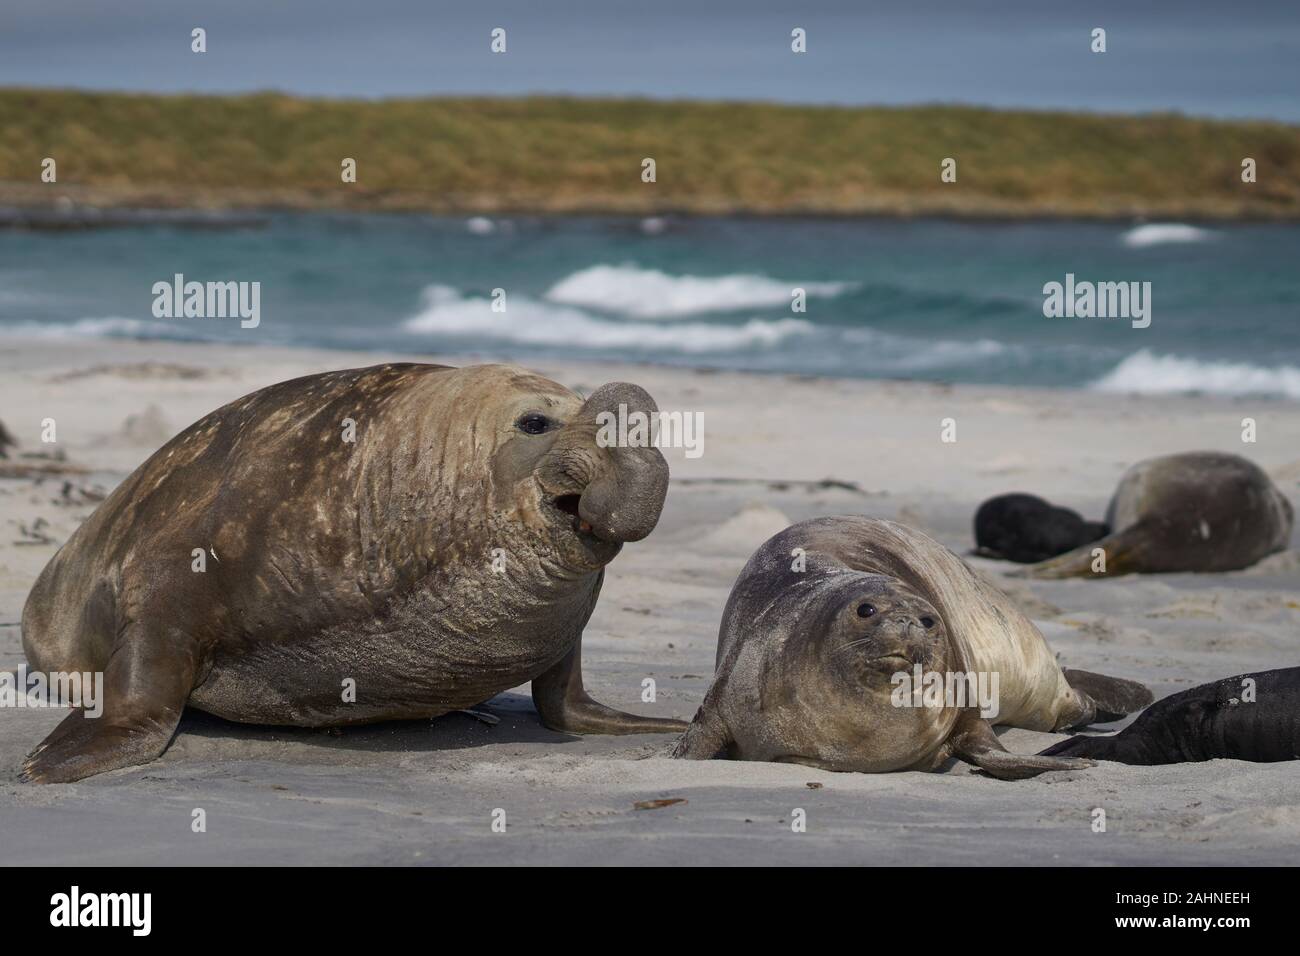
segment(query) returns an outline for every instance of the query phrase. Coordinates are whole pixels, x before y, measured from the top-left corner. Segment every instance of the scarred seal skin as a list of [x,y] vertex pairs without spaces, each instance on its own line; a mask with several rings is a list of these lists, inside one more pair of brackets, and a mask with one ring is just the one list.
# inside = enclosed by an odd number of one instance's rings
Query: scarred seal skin
[[[1110,502],[1105,521],[1112,533],[1071,551],[1014,572],[1015,576],[1040,578],[1103,577],[1135,573],[1198,572],[1206,573],[1239,570],[1289,546],[1295,513],[1289,500],[1257,465],[1239,456],[1217,452],[1190,452],[1141,461],[1125,472]],[[1105,568],[1097,561],[1096,548],[1105,551]]]
[[[1116,719],[1149,703],[1152,695],[1140,684],[1081,671],[1062,671],[1040,632],[1002,593],[976,576],[956,555],[921,532],[893,522],[853,516],[819,518],[793,525],[770,539],[750,559],[733,587],[721,622],[714,681],[674,755],[702,760],[722,755],[738,759],[797,762],[832,770],[874,772],[935,769],[952,756],[963,759],[999,778],[1014,779],[1091,765],[1085,760],[1008,754],[992,731],[993,723],[1045,731]],[[898,675],[912,675],[918,667],[926,674],[997,681],[996,713],[983,716],[968,696],[920,706],[897,697]]]
[[1300,667],[1243,674],[1216,681],[1165,697],[1140,714],[1131,725],[1113,736],[1074,736],[1047,749],[1042,754],[1076,756],[1135,765],[1157,765],[1225,758],[1256,762],[1276,762],[1300,759]]
[[[169,441],[122,483],[64,545],[40,575],[23,610],[23,646],[31,666],[42,671],[104,671],[106,711],[98,720],[73,712],[30,756],[21,771],[26,780],[58,783],[152,760],[165,750],[186,704],[235,721],[323,727],[434,716],[475,704],[531,679],[537,710],[548,727],[579,733],[672,732],[686,726],[682,721],[623,714],[592,701],[581,686],[580,636],[599,594],[604,568],[626,542],[644,538],[656,525],[669,482],[666,461],[654,447],[601,447],[597,418],[602,412],[657,411],[651,397],[634,384],[606,384],[585,400],[555,382],[515,367],[390,364],[307,376],[261,389],[212,412]],[[355,681],[355,702],[344,700],[344,681]]]

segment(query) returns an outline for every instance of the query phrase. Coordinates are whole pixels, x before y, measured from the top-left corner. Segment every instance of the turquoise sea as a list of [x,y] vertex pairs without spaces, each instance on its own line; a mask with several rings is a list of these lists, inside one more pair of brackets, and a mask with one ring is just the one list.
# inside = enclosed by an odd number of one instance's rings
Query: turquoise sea
[[[0,336],[147,338],[369,349],[530,359],[555,356],[845,376],[1113,389],[1124,391],[1280,395],[1300,400],[1300,226],[1290,224],[1197,225],[1186,223],[972,222],[895,220],[606,218],[438,218],[416,215],[269,214],[248,225],[204,230],[145,220],[129,227],[62,231],[0,231]],[[1067,276],[1094,282],[1151,282],[1151,326],[1140,330],[1124,319],[1045,318],[1043,286]],[[155,318],[153,286],[179,273],[188,281],[260,282],[260,324],[247,330],[232,318]],[[806,312],[791,311],[794,288],[806,291]]]

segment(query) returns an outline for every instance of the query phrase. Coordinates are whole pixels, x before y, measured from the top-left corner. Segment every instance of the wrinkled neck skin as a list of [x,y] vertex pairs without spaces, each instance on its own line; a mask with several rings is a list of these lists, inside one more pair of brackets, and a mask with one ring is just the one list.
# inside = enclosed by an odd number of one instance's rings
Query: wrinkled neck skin
[[[580,603],[589,600],[601,570],[620,550],[617,543],[582,546],[565,516],[556,514],[545,502],[547,491],[536,471],[556,451],[565,447],[566,435],[519,438],[508,428],[515,413],[502,415],[498,403],[486,400],[493,383],[454,369],[393,397],[392,410],[359,436],[358,463],[357,533],[364,562],[359,583],[373,605],[385,605],[397,593],[436,609],[452,603],[494,611],[493,616],[524,625],[537,616],[554,616],[567,599]],[[557,416],[574,416],[582,405],[577,396],[555,385],[544,410]],[[428,407],[455,408],[456,414],[421,414]],[[519,411],[540,403],[524,400]]]
[[[545,673],[575,647],[595,605],[605,567],[622,545],[651,533],[669,486],[667,465],[657,448],[599,447],[586,424],[614,406],[653,410],[653,400],[636,386],[611,382],[584,399],[543,377],[508,366],[430,367],[362,369],[252,398],[222,419],[246,454],[225,454],[224,500],[202,513],[218,529],[215,552],[233,573],[201,580],[224,588],[222,613],[208,623],[213,651],[195,703],[219,715],[311,725],[436,714],[477,703]],[[361,674],[367,687],[401,689],[339,711],[337,675]],[[341,441],[336,422],[354,421],[356,443]]]
[[[574,648],[595,605],[606,565],[626,541],[637,540],[653,530],[668,487],[667,465],[656,448],[601,448],[587,425],[613,401],[654,408],[651,398],[635,386],[612,382],[586,400],[538,375],[504,366],[476,366],[463,369],[424,368],[377,374],[361,387],[353,385],[317,413],[330,427],[293,432],[295,441],[321,442],[300,456],[311,461],[302,479],[280,483],[280,497],[259,496],[258,540],[244,543],[238,593],[229,600],[239,621],[225,631],[198,704],[220,715],[313,725],[340,720],[336,675],[363,672],[366,687],[400,688],[400,694],[375,695],[343,712],[349,722],[438,713],[474,704],[541,675]],[[346,415],[356,422],[356,445],[341,444],[332,425]],[[280,695],[283,686],[329,689]],[[303,507],[316,508],[311,522],[300,520]],[[272,456],[263,453],[254,467],[267,468]],[[248,508],[240,493],[229,506]],[[269,413],[255,420],[268,429]]]

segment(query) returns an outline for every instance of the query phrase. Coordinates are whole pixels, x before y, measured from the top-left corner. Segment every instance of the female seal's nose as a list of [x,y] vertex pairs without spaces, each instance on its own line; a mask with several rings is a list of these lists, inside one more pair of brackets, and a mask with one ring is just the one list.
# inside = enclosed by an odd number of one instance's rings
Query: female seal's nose
[[890,623],[900,628],[905,631],[915,626],[926,630],[930,630],[935,626],[936,622],[933,617],[928,615],[918,616],[904,614],[890,619]]

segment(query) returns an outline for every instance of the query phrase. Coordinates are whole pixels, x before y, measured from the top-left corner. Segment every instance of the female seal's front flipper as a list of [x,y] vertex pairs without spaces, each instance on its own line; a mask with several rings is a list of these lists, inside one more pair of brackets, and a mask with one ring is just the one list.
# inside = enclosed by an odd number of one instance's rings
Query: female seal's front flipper
[[638,715],[619,711],[597,702],[584,691],[581,670],[581,644],[580,640],[565,657],[532,681],[532,696],[543,724],[550,729],[566,733],[588,734],[679,733],[687,728],[687,722],[677,719]]
[[96,717],[81,709],[72,713],[29,755],[22,768],[21,779],[35,783],[68,783],[107,771],[144,764],[160,756],[171,741],[198,671],[198,650],[193,639],[174,631],[144,635],[137,626],[127,626],[104,670],[102,712]]
[[993,777],[1004,780],[1016,780],[1030,778],[1045,772],[1086,769],[1095,765],[1092,760],[1069,757],[1013,754],[1003,747],[988,722],[974,710],[963,713],[949,741],[953,756],[978,767]]

